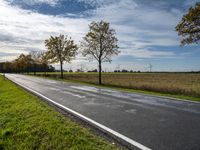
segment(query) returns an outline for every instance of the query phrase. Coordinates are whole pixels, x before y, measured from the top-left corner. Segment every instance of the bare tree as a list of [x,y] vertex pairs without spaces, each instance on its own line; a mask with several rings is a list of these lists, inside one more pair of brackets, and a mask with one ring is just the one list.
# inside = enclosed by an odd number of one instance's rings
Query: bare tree
[[109,23],[102,21],[98,22],[92,22],[89,26],[89,31],[83,39],[83,40],[81,43],[82,55],[88,57],[91,62],[94,59],[98,61],[99,73],[99,84],[102,84],[101,76],[102,68],[102,62],[111,62],[111,56],[116,55],[121,51],[118,50],[118,46],[117,44],[118,40],[115,35],[115,31],[114,29],[110,29],[110,27]]
[[61,35],[59,36],[54,36],[56,37],[51,36],[49,39],[45,40],[45,46],[47,47],[48,51],[46,53],[46,59],[49,60],[50,63],[55,63],[59,62],[60,63],[61,77],[63,80],[63,63],[66,62],[70,63],[72,59],[74,59],[77,53],[78,48],[76,44],[74,44],[74,41],[70,38],[63,36],[65,35]]

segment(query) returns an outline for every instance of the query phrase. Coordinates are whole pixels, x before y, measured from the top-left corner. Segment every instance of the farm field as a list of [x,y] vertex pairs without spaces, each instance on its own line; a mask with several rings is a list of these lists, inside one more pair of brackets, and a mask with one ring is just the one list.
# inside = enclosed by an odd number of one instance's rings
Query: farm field
[[[190,96],[199,98],[200,96],[200,74],[198,73],[102,73],[102,83],[107,86],[114,87],[124,88],[137,90],[141,90],[160,93],[169,94],[179,95]],[[81,82],[93,84],[98,84],[98,73],[69,73],[65,72],[64,75],[64,79],[72,81],[76,81]],[[42,76],[54,78],[59,78],[60,74],[57,72],[52,72],[47,74],[41,73],[37,73],[37,76]]]
[[74,122],[69,118],[63,116],[45,103],[40,100],[35,96],[34,96],[7,80],[4,80],[2,76],[0,76],[0,105],[1,109],[0,118],[0,150],[9,149],[55,149],[79,149],[102,150],[118,149],[117,147],[108,142],[94,134],[88,129],[79,124]]

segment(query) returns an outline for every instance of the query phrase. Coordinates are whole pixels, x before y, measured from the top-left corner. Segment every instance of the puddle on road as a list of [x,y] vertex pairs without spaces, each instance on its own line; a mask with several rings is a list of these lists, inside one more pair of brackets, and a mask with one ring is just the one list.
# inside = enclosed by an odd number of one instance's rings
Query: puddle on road
[[129,110],[125,110],[125,112],[133,114],[136,114],[137,110],[135,109],[127,109]]
[[65,91],[60,91],[63,93],[71,95],[82,99],[86,98],[86,96],[84,96],[72,93],[73,92]]
[[90,100],[86,99],[83,103],[85,105],[90,105],[88,106],[93,105],[91,106],[100,105],[102,104],[98,103],[97,103],[96,99],[92,98],[93,99],[88,99]]
[[88,91],[97,92],[98,90],[98,89],[94,87],[85,86],[79,87],[81,86],[69,86],[72,88],[81,90]]
[[125,105],[121,104],[117,104],[109,103],[104,103],[105,106],[113,109],[118,109],[123,107]]
[[55,81],[48,80],[45,82],[53,84],[58,83]]
[[56,91],[60,91],[60,89],[52,87],[48,87],[48,89]]

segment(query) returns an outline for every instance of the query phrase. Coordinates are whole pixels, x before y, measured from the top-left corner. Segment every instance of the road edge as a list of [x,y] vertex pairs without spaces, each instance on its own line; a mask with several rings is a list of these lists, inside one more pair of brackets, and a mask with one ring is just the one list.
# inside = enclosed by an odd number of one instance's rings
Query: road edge
[[115,140],[131,149],[137,148],[143,150],[151,150],[151,149],[129,138],[107,127],[85,116],[63,105],[56,102],[51,99],[32,89],[18,82],[7,77],[6,78],[14,83],[19,86],[30,92],[35,95],[54,105],[63,110],[68,111],[66,112],[76,117],[82,121],[83,121],[101,132],[102,132],[109,135],[110,136]]
[[[188,100],[190,99],[182,98],[178,98],[170,96],[160,95],[140,92],[132,91],[127,91],[130,89],[126,88],[117,87],[101,86],[88,83],[80,82],[76,83],[78,82],[74,82],[69,80],[57,80],[52,78],[48,78],[41,76],[37,76],[27,75],[30,76],[38,78],[42,78],[51,80],[55,80],[58,81],[71,83],[75,84],[79,84],[79,83],[83,85],[91,86],[97,88],[101,88],[115,90],[121,92],[131,93],[140,94],[146,96],[156,97],[163,98],[176,101],[180,101],[192,103],[196,103],[199,104],[200,102],[200,101]],[[24,73],[23,75],[25,75]]]

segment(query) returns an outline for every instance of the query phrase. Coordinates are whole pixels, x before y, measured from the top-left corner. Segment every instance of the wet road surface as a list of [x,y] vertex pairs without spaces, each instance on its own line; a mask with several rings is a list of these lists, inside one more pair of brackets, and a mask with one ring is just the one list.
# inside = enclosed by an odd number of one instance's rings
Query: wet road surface
[[5,75],[10,79],[28,87],[61,104],[85,116],[94,120],[99,123],[104,125],[152,149],[159,150],[200,150],[200,103],[196,103],[174,100],[153,96],[134,93],[122,92],[104,88],[100,88],[53,80],[22,75],[10,74]]

